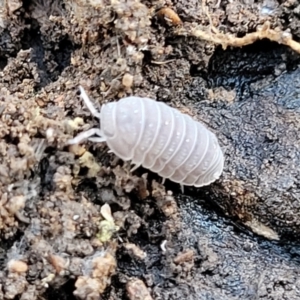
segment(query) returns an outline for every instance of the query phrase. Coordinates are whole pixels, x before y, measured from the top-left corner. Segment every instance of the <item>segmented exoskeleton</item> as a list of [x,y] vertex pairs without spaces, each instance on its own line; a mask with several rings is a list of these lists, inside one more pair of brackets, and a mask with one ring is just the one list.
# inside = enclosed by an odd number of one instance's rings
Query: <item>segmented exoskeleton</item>
[[96,142],[106,142],[111,151],[125,161],[131,160],[135,167],[142,166],[162,176],[182,185],[201,187],[209,184],[218,179],[222,172],[224,163],[224,157],[215,135],[202,124],[194,120],[189,116],[163,103],[147,98],[142,98],[133,96],[124,98],[118,101],[102,105],[100,113],[95,109],[84,90],[80,87],[82,98],[92,114],[100,120],[100,128],[94,128],[80,134],[69,142],[69,144],[79,143],[86,139]]

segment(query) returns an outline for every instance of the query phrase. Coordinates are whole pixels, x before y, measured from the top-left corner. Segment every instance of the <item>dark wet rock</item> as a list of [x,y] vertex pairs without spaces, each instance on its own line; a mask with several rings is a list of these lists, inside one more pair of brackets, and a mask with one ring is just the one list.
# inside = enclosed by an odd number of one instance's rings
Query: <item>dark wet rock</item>
[[[237,217],[242,223],[247,225],[255,232],[269,238],[273,239],[292,237],[296,238],[300,230],[300,203],[299,183],[300,175],[299,167],[300,159],[300,131],[299,114],[300,104],[299,100],[300,90],[299,81],[300,69],[286,71],[280,76],[275,79],[274,75],[265,76],[260,70],[250,73],[240,71],[248,77],[231,77],[232,81],[225,81],[225,73],[221,73],[209,82],[211,89],[208,95],[209,100],[199,100],[197,91],[198,86],[207,92],[208,83],[201,81],[202,85],[197,85],[198,78],[196,77],[188,93],[189,97],[194,102],[194,106],[199,112],[200,118],[215,130],[225,152],[226,160],[224,173],[219,185],[212,186],[215,196],[215,201],[222,207],[226,214]],[[228,92],[219,94],[219,85],[223,82],[222,88]],[[226,99],[230,90],[234,92],[235,97]],[[229,57],[228,74],[231,70],[230,51]],[[268,68],[272,68],[272,60]],[[222,69],[227,68],[223,64]],[[261,67],[267,70],[266,66]],[[252,68],[250,63],[248,68]]]

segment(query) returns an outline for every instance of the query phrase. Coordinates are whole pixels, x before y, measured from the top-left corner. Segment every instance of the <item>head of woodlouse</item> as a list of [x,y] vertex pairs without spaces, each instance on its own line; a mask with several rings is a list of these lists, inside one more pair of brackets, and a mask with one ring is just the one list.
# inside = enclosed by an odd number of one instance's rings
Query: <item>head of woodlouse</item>
[[101,109],[100,126],[107,143],[110,148],[114,150],[114,153],[125,161],[132,157],[133,147],[137,140],[137,138],[140,133],[140,127],[136,127],[138,123],[141,124],[143,119],[141,105],[140,98],[132,96],[119,100],[118,102],[114,102],[103,105]]
[[[116,108],[116,104],[113,102],[111,103],[110,103],[102,105],[101,109],[100,126],[101,129],[103,133],[104,137],[108,138],[112,138],[116,133],[116,122],[114,119],[114,112]],[[114,122],[111,121],[114,120]]]
[[138,133],[139,135],[140,128],[137,128],[137,122],[142,123],[141,119],[143,118],[142,113],[140,98],[131,96],[131,97],[124,98],[116,102],[114,102],[104,105],[101,110],[101,128],[105,136],[110,138],[117,134],[121,136],[126,134],[126,140],[131,146],[135,143]]

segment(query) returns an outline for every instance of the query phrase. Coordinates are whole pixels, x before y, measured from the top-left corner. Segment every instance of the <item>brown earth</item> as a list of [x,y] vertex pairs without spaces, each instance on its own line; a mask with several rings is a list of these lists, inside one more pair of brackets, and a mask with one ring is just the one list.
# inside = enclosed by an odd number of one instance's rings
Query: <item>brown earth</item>
[[[298,67],[300,60],[300,5],[295,1],[201,1],[78,0],[74,1],[44,0],[3,0],[0,4],[0,298],[25,300],[46,299],[131,299],[300,299],[299,265],[300,261],[299,235],[300,231],[300,120],[300,71]],[[107,153],[106,145],[87,142],[80,146],[66,147],[66,141],[80,132],[99,125],[79,98],[78,85],[83,86],[96,105],[117,100],[127,95],[147,96],[167,103],[203,122],[217,135],[226,158],[224,173],[216,183],[204,188],[185,188],[183,195],[178,185],[168,181],[163,186],[158,176],[142,168],[130,173],[130,165]]]

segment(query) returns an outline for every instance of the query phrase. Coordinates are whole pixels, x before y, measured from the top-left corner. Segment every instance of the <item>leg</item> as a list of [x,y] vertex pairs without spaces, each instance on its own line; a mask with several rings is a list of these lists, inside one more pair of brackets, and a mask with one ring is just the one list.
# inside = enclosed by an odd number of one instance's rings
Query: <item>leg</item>
[[102,137],[92,137],[88,138],[88,140],[96,143],[100,143],[106,141],[106,138]]
[[83,88],[84,87],[79,86],[80,91],[81,93],[81,97],[85,103],[85,104],[92,114],[93,115],[99,119],[100,119],[100,114],[93,105],[91,101]]
[[98,128],[92,128],[92,129],[85,131],[79,134],[74,138],[70,140],[67,142],[70,146],[72,144],[76,144],[80,143],[85,140],[90,138],[95,135],[102,137],[96,139],[101,139],[101,142],[105,141],[105,138],[100,136],[102,136],[102,131]]
[[139,168],[140,166],[141,165],[135,164],[130,170],[130,172],[132,172]]
[[184,185],[182,184],[180,184],[182,194],[184,194]]

